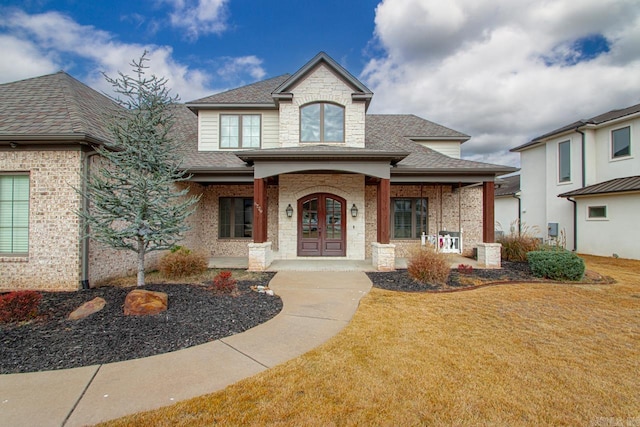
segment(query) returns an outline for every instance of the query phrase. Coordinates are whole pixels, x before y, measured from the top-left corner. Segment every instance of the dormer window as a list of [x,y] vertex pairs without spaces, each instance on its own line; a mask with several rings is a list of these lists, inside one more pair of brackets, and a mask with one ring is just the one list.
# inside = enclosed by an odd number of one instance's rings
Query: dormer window
[[320,102],[306,105],[300,108],[300,138],[301,142],[344,142],[344,107],[330,103]]

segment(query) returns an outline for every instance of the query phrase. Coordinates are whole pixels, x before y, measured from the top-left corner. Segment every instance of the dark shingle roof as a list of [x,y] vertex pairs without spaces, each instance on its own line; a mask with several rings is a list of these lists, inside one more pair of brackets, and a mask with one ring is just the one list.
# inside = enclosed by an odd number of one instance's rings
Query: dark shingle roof
[[619,178],[592,185],[558,195],[558,197],[568,197],[587,196],[592,195],[614,193],[635,192],[640,191],[640,176],[630,176],[632,177]]
[[290,77],[289,73],[279,76],[216,94],[188,102],[186,106],[195,105],[203,105],[210,104],[214,105],[221,104],[272,104],[275,108],[275,103],[271,95],[274,90]]
[[413,115],[367,115],[365,130],[365,148],[389,151],[409,152],[411,154],[399,163],[397,169],[414,169],[423,170],[460,172],[474,170],[479,170],[483,172],[497,172],[503,174],[516,171],[515,168],[454,158],[445,155],[412,141],[409,137],[453,137],[468,138],[468,136],[440,125],[428,121]]
[[574,130],[586,125],[599,125],[606,122],[617,119],[640,112],[640,103],[632,106],[621,109],[612,110],[606,113],[601,114],[588,119],[583,119],[561,127],[552,131],[537,137],[528,142],[510,150],[512,153],[537,144],[550,137],[561,134],[568,131]]
[[515,175],[513,176],[505,177],[501,177],[496,180],[495,196],[510,196],[515,194],[520,191],[520,175]]
[[49,136],[61,136],[94,138],[102,142],[110,141],[112,137],[107,125],[114,113],[119,107],[110,99],[63,72],[0,85],[0,138],[43,138]]

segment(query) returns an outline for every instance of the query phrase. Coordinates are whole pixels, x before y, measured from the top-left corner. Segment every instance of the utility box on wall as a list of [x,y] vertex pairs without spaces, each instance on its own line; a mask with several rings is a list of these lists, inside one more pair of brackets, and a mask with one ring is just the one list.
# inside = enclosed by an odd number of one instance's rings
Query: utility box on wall
[[558,223],[548,223],[548,236],[551,237],[558,237]]

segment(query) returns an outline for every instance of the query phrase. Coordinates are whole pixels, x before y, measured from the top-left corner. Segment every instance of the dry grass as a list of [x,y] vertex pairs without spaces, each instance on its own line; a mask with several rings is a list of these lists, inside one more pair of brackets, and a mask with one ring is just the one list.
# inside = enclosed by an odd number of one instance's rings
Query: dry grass
[[173,406],[107,423],[112,426],[306,425],[637,425],[640,421],[640,261],[585,257],[589,268],[619,280],[615,285],[569,285],[547,284],[506,285],[448,294],[397,293],[375,289],[365,298],[349,326],[325,345],[300,357],[231,386],[220,392],[179,403]]

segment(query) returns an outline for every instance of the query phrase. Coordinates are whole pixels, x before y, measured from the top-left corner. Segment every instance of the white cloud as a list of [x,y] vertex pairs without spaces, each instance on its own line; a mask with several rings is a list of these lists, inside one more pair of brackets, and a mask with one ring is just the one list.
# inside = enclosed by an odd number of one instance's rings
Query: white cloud
[[164,0],[164,2],[170,5],[174,10],[170,15],[170,19],[171,25],[177,28],[185,30],[186,37],[191,40],[197,40],[201,35],[214,34],[220,34],[227,29],[226,20],[226,6],[227,0],[197,0],[196,2],[187,0]]
[[[166,78],[173,94],[179,94],[183,102],[206,96],[216,91],[212,88],[218,75],[215,69],[205,70],[192,68],[175,60],[171,46],[160,46],[149,44],[125,43],[119,42],[112,34],[94,27],[80,24],[64,14],[53,12],[31,15],[17,9],[5,11],[0,20],[0,43],[3,47],[3,60],[0,65],[0,83],[49,73],[64,69],[96,89],[108,92],[112,89],[104,80],[101,71],[114,78],[119,70],[127,75],[131,69],[130,64],[134,59],[138,59],[146,49],[149,53],[149,72]],[[222,69],[224,73],[229,63],[234,64],[234,72],[237,80],[262,78],[265,73],[261,66],[261,60],[253,55],[239,58],[224,58]],[[72,71],[79,68],[88,69],[85,75],[79,75]]]
[[262,66],[263,61],[254,55],[249,56],[230,58],[223,58],[223,66],[218,69],[218,74],[226,79],[235,78],[238,74],[247,73],[256,81],[265,77],[266,73]]
[[[469,159],[516,165],[520,158],[508,150],[546,132],[579,119],[640,102],[640,11],[636,0],[581,0],[579,9],[572,0],[559,0],[554,2],[495,0],[452,0],[444,4],[436,0],[384,0],[376,10],[376,40],[384,53],[382,57],[371,59],[361,76],[375,94],[370,112],[411,112],[471,135],[472,139],[463,145],[463,155]],[[610,51],[590,60],[567,66],[580,53],[575,50],[575,40],[599,34],[609,41]]]

